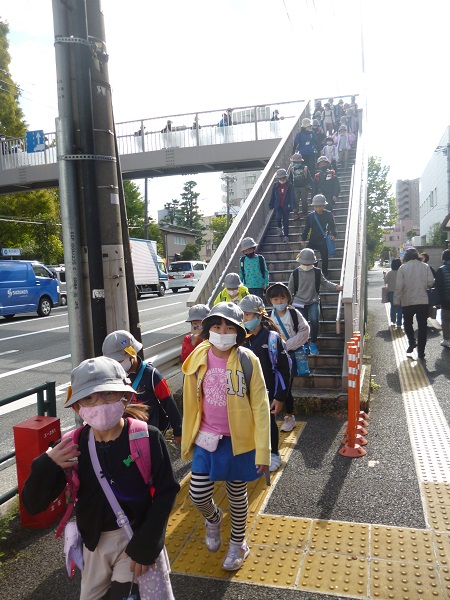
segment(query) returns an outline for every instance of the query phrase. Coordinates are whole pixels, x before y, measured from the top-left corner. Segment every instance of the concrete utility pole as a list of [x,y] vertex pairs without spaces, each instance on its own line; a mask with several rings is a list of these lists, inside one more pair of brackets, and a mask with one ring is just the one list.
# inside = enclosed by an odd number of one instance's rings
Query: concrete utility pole
[[226,182],[226,198],[227,220],[227,230],[230,226],[231,222],[230,199],[231,192],[230,188],[230,184],[236,181],[237,179],[236,177],[229,175],[225,174],[221,176],[221,179]]
[[[133,324],[137,327],[138,315],[132,268],[125,270],[124,245],[128,250],[128,263],[131,268],[129,241],[123,190],[119,190],[118,155],[115,137],[103,18],[99,0],[53,0],[55,39],[60,117],[57,121],[58,130],[58,162],[62,187],[62,212],[65,260],[69,285],[73,287],[76,303],[69,292],[69,315],[76,314],[70,323],[72,361],[77,364],[85,358],[101,354],[101,347],[106,334],[116,329],[130,329],[129,302],[133,305]],[[127,296],[127,274],[131,277]],[[79,277],[82,269],[84,278]]]

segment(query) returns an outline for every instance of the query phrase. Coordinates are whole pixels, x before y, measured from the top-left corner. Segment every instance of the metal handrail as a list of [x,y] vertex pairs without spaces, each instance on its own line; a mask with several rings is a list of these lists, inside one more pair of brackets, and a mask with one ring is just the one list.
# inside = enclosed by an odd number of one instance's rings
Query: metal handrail
[[240,243],[244,237],[253,237],[259,244],[270,221],[273,212],[269,207],[268,197],[271,191],[275,168],[288,167],[293,145],[294,137],[298,130],[302,118],[309,115],[309,103],[305,102],[302,107],[301,113],[296,119],[291,129],[280,142],[243,206],[240,210],[210,261],[199,282],[188,298],[187,307],[199,303],[211,305],[215,297],[221,288],[223,280],[228,271],[238,271],[238,261],[234,262],[239,252]]
[[[56,417],[56,393],[55,382],[45,382],[45,383],[18,393],[0,400],[0,407],[1,407],[34,394],[37,394],[37,408],[38,416],[45,416]],[[18,493],[18,487],[16,486],[1,496],[0,497],[0,506],[13,497]],[[4,463],[15,456],[15,451],[14,451],[0,457],[0,464]],[[44,392],[46,393],[44,398]]]

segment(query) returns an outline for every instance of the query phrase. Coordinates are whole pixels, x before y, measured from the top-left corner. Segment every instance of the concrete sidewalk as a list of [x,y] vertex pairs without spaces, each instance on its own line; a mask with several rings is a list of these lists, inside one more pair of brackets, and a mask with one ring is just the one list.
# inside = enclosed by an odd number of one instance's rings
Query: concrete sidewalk
[[[313,600],[321,598],[449,598],[450,522],[450,444],[447,434],[450,406],[448,387],[450,372],[450,350],[441,347],[439,334],[431,333],[426,350],[427,362],[423,364],[406,357],[404,334],[390,331],[385,306],[381,304],[382,270],[377,267],[369,273],[369,315],[365,354],[369,357],[373,379],[381,387],[372,393],[369,415],[367,455],[356,460],[339,456],[346,414],[297,415],[302,432],[290,452],[289,459],[270,494],[258,508],[254,523],[249,529],[249,541],[252,551],[242,570],[232,576],[214,567],[215,555],[201,554],[203,526],[199,518],[182,540],[175,540],[176,532],[169,527],[167,545],[171,550],[173,567],[172,582],[177,600],[196,600],[204,594],[211,598]],[[9,554],[0,574],[0,594],[20,600],[78,599],[79,579],[68,580],[64,565],[61,542],[53,537],[55,528],[45,531],[24,531],[13,521],[7,545]],[[277,582],[268,583],[264,569],[270,571],[279,555],[275,549],[295,559],[295,575],[287,568]],[[190,522],[188,499],[179,497],[178,515]],[[181,481],[187,469],[174,454],[174,467]],[[293,546],[289,549],[286,540],[290,530]],[[194,554],[183,560],[183,549]],[[333,569],[337,569],[339,577],[333,579]]]

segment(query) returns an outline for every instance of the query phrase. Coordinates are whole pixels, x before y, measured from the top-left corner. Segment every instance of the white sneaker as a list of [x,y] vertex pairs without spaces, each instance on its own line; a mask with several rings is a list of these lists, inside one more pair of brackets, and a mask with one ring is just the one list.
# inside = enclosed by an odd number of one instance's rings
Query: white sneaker
[[442,340],[440,343],[440,345],[444,347],[449,347],[450,349],[450,340]]
[[296,423],[294,415],[286,415],[284,419],[284,423],[282,425],[280,429],[280,431],[286,432],[290,432],[291,431],[295,428],[296,424]]
[[220,520],[216,523],[211,523],[206,518],[205,522],[206,530],[205,540],[205,544],[208,550],[213,553],[217,552],[220,549],[222,541],[221,534],[221,524],[223,517],[223,513],[219,508],[220,516]]
[[271,453],[271,459],[269,469],[270,473],[275,471],[281,466],[282,460],[280,455],[278,454]]
[[239,569],[250,552],[250,550],[245,540],[241,543],[230,541],[229,548],[226,556],[222,564],[222,568],[227,571],[235,571]]

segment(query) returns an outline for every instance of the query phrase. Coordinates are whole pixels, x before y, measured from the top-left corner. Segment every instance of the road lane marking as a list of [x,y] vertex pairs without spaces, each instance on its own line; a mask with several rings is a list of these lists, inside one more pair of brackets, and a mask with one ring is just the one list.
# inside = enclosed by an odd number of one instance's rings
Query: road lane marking
[[19,350],[8,350],[10,351],[0,352],[0,356],[1,356],[14,353],[19,352]]
[[33,323],[39,320],[39,321],[43,319],[59,318],[62,316],[67,316],[68,312],[64,313],[60,314],[62,315],[51,315],[44,317],[37,317],[32,319],[20,320],[15,320],[9,321],[2,323],[0,323],[0,327],[6,326],[17,325],[25,324],[29,323]]
[[63,356],[38,363],[33,364],[26,367],[24,367],[2,374],[0,374],[0,378],[4,378],[6,377],[15,375],[15,374],[34,369],[56,362],[64,360],[71,357],[71,353]]
[[58,327],[31,332],[3,338],[0,340],[1,342],[13,339],[15,339],[32,335],[41,334],[41,333],[54,331],[69,327],[68,323],[67,325]]
[[141,332],[141,334],[142,336],[162,330],[175,326],[179,324],[185,323],[187,322],[183,320],[178,322],[172,323],[168,325],[164,326],[151,330],[145,332]]
[[139,313],[157,309],[159,308],[163,308],[180,304],[182,304],[182,302],[175,302],[173,303],[167,304],[160,306],[152,307],[144,309],[139,309]]

